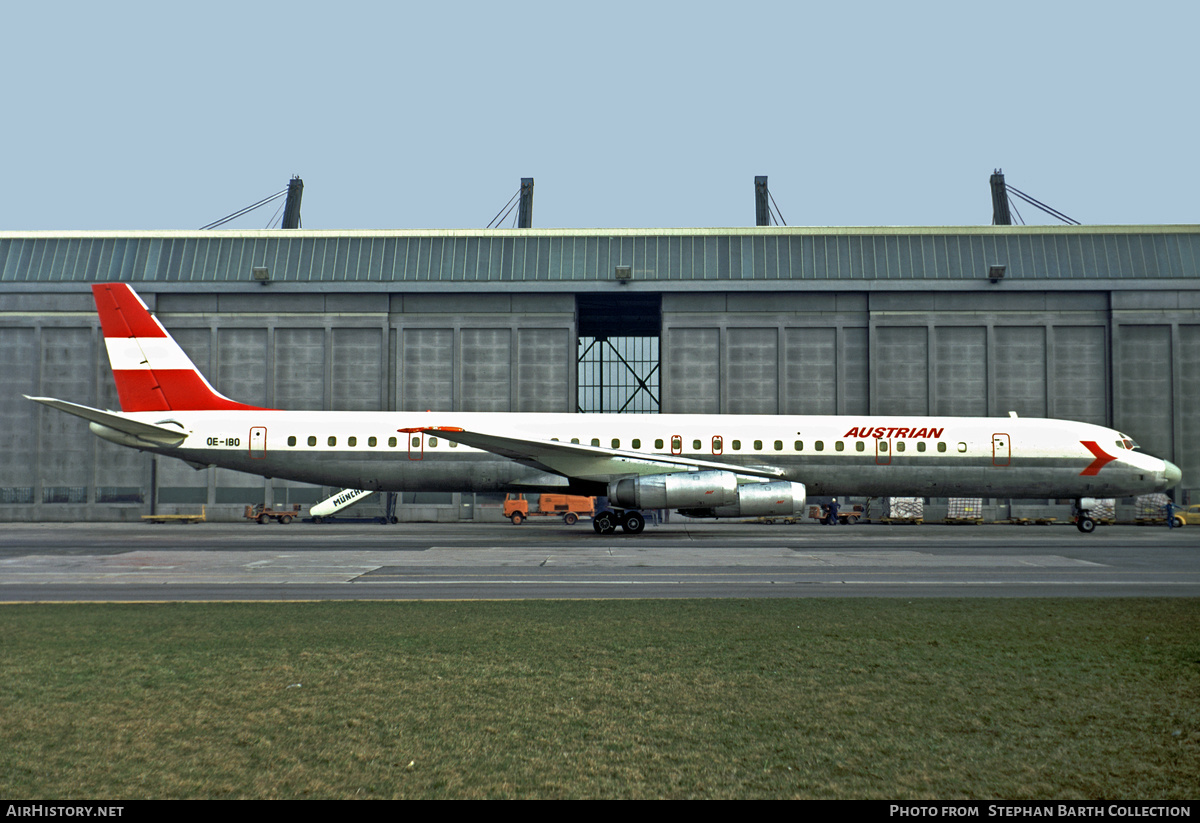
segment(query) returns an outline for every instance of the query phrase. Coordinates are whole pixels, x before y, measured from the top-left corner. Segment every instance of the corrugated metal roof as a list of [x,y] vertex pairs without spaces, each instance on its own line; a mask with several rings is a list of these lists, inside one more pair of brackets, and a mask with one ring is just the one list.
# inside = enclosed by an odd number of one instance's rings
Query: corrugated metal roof
[[1005,264],[1007,278],[1069,279],[1181,278],[1200,274],[1200,226],[752,228],[700,229],[337,231],[287,230],[180,232],[0,232],[0,283],[123,281],[171,283],[247,281],[253,267],[267,267],[275,282],[379,283],[562,282],[611,280],[616,265],[630,265],[636,281],[975,280],[985,275],[989,265]]

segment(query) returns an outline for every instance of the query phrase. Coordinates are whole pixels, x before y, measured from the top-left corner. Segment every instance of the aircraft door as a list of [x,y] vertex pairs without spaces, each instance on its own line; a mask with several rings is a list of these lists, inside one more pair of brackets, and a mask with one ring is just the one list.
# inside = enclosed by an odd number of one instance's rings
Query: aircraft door
[[993,445],[993,465],[997,467],[1006,467],[1010,465],[1011,461],[1011,446],[1009,434],[1004,433],[996,433],[992,435]]
[[266,447],[266,427],[251,427],[249,441],[250,457],[253,459],[264,459]]
[[890,438],[875,438],[876,450],[876,465],[891,465],[892,445]]
[[723,450],[723,439],[721,435],[717,435],[712,437],[712,454],[718,456],[722,454]]

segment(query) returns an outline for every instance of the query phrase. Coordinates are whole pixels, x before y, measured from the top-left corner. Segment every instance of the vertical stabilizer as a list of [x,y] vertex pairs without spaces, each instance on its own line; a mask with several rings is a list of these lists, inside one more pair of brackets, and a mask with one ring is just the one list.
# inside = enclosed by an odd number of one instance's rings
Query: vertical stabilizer
[[94,284],[92,288],[122,409],[127,412],[182,410],[249,410],[258,408],[233,401],[215,390],[127,283]]

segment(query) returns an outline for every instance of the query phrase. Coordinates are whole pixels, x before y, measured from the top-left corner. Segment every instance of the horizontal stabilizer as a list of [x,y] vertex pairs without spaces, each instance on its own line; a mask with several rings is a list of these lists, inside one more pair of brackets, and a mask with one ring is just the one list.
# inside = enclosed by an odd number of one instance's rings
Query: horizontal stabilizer
[[27,399],[87,420],[91,422],[130,436],[151,446],[166,447],[178,446],[186,439],[187,433],[181,430],[133,420],[119,414],[47,397],[36,397],[25,395]]

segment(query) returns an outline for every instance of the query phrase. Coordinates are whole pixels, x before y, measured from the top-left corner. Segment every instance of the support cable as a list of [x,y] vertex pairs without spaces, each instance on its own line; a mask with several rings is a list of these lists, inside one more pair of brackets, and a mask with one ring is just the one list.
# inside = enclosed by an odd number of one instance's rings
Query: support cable
[[519,189],[506,204],[488,224],[484,227],[488,229],[499,226],[512,210],[514,205],[520,196],[521,190]]
[[200,227],[200,230],[209,230],[225,224],[276,199],[283,197],[288,193],[286,189],[243,208],[225,217],[204,226]]
[[1031,205],[1036,207],[1067,224],[1074,225],[1081,225],[1078,221],[1047,205],[1030,196],[1010,185],[1006,184],[1005,187],[1008,192],[1015,195]]
[[783,218],[782,214],[774,198],[769,189],[767,190],[768,197],[773,208],[772,216],[776,219],[776,225],[788,226],[786,222]]
[[270,219],[264,228],[272,228],[273,226],[277,228],[282,212],[286,205],[286,200],[280,204],[273,216]]

